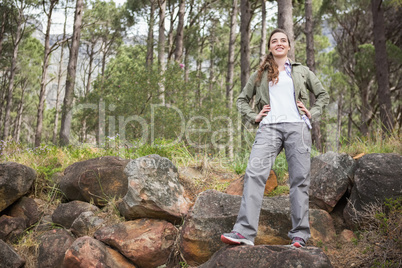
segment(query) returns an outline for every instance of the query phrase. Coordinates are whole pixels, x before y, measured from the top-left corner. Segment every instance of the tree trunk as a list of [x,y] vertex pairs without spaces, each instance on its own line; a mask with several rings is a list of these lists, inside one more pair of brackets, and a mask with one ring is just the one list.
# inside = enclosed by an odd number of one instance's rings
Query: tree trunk
[[82,21],[83,11],[83,0],[77,0],[76,5],[72,43],[70,53],[69,61],[67,71],[65,94],[62,111],[62,116],[60,134],[60,143],[63,147],[70,143],[70,132],[72,117],[72,109],[74,98],[74,90],[75,84],[76,70],[79,48]]
[[[59,111],[59,102],[62,88],[61,85],[63,70],[62,71],[64,56],[64,44],[62,44],[61,47],[60,57],[57,78],[57,88],[56,97],[55,114],[52,143],[55,144],[57,143],[57,131],[58,127]],[[65,16],[63,28],[63,40],[65,40],[66,36],[66,32],[68,5],[66,2],[65,11]]]
[[215,45],[215,32],[217,21],[214,20],[210,23],[212,23],[212,27],[209,29],[210,33],[209,41],[210,49],[209,54],[210,52],[210,57],[209,76],[209,92],[211,104],[212,102],[212,95],[213,87],[215,80],[214,56],[215,50],[214,51]]
[[4,124],[3,135],[3,139],[7,139],[9,134],[10,128],[10,115],[12,104],[12,98],[14,86],[14,80],[16,72],[18,52],[20,42],[22,38],[22,31],[23,15],[24,17],[23,10],[23,4],[21,1],[21,7],[18,11],[19,13],[17,21],[17,29],[15,38],[14,43],[13,54],[11,62],[9,81],[7,92],[7,96],[6,100],[7,100],[5,112]]
[[[233,80],[234,72],[235,50],[236,32],[237,24],[238,2],[237,0],[233,0],[232,7],[231,17],[230,30],[229,42],[228,63],[228,68],[226,80],[226,105],[229,111],[229,114],[232,115],[233,107]],[[230,129],[229,138],[229,147],[228,149],[229,159],[233,160],[234,156],[234,149],[233,124]]]
[[23,104],[25,92],[27,86],[27,82],[25,82],[23,86],[22,84],[22,91],[20,101],[18,106],[16,120],[15,119],[14,137],[14,141],[18,143],[20,138],[20,134],[22,118],[23,110]]
[[261,10],[262,16],[261,21],[262,19],[261,30],[260,49],[260,56],[261,60],[262,58],[266,53],[266,44],[267,40],[266,25],[266,18],[267,14],[266,7],[266,0],[261,0]]
[[[312,7],[312,0],[305,0],[305,16],[306,20],[305,27],[306,43],[306,47],[307,65],[312,72],[315,72],[315,66],[314,43],[314,27]],[[312,123],[312,132],[311,130],[312,137],[312,141],[318,151],[322,151],[321,137],[320,128],[320,122],[318,121]],[[311,108],[314,104],[315,98],[314,94],[310,92],[309,95],[309,102]]]
[[382,126],[383,131],[388,134],[391,134],[393,130],[393,119],[391,99],[391,95],[389,85],[389,71],[387,58],[386,45],[385,31],[384,20],[384,11],[381,6],[383,1],[381,0],[372,0],[371,3],[372,7],[373,25],[373,35],[375,51],[375,59],[376,75],[378,86],[378,95],[379,101],[380,115]]
[[57,1],[53,0],[54,1],[50,1],[49,11],[47,14],[44,6],[44,12],[47,16],[47,26],[45,35],[44,58],[42,69],[41,85],[40,87],[39,102],[37,116],[37,122],[35,134],[35,147],[40,146],[42,133],[44,105],[46,93],[47,79],[47,72],[49,63],[50,53],[51,53],[50,48],[50,33],[51,25],[52,13]]
[[[166,4],[166,0],[158,0],[159,4],[159,27],[158,48],[158,61],[160,74],[163,75],[165,70],[165,18]],[[163,82],[165,81],[161,81],[159,84],[159,98],[161,102],[162,105],[165,105],[165,88]]]
[[179,9],[179,19],[177,29],[176,41],[175,54],[175,61],[180,62],[183,52],[183,45],[184,25],[185,5],[185,0],[180,0]]
[[89,54],[89,58],[88,77],[86,87],[86,91],[85,89],[84,96],[86,97],[88,93],[89,95],[91,85],[92,77],[93,70],[92,69],[94,58],[95,55],[94,48],[96,44],[96,42],[94,42],[91,44],[91,48],[88,54]]
[[0,55],[2,55],[3,40],[4,38],[5,28],[7,16],[7,14],[5,11],[2,16],[2,21],[0,31]]
[[343,95],[341,94],[339,94],[338,108],[337,119],[337,129],[336,144],[337,152],[339,152],[340,146],[340,140],[342,133],[342,118],[343,100]]
[[286,31],[288,35],[291,46],[288,56],[290,59],[295,60],[294,39],[293,23],[292,6],[292,0],[277,0],[278,6],[278,28],[280,28]]
[[154,24],[155,18],[154,20],[155,5],[154,1],[150,1],[151,5],[150,16],[147,41],[147,46],[146,65],[147,67],[151,67],[153,63],[153,30]]
[[361,120],[360,131],[363,136],[367,136],[369,131],[370,120],[372,115],[372,111],[369,99],[369,91],[371,86],[371,82],[369,81],[361,81],[359,88],[360,86],[361,103],[362,101],[361,108]]
[[[0,88],[2,89],[0,92],[0,129],[2,125],[3,126],[4,107],[4,105],[6,92],[7,78],[8,76],[7,69],[2,77],[1,76],[2,80],[1,82],[1,86]],[[0,132],[0,138],[1,136],[2,132],[1,134]]]
[[204,39],[203,39],[198,47],[199,50],[198,55],[196,62],[196,67],[198,80],[196,92],[196,100],[199,108],[203,107],[202,106],[201,87],[201,80],[202,72],[201,67],[202,69],[202,63],[201,56],[203,52],[204,46]]
[[[240,24],[241,39],[241,91],[244,88],[249,78],[250,68],[250,23],[252,16],[251,11],[250,4],[248,0],[241,0],[240,6],[241,16],[241,26]],[[244,126],[245,125],[241,124],[241,147],[243,147],[244,135]]]
[[241,36],[241,88],[244,88],[249,78],[250,68],[250,23],[252,16],[251,11],[250,4],[248,0],[241,0],[241,8],[240,6],[241,14],[241,24],[240,28]]
[[190,72],[188,65],[189,64],[188,49],[185,50],[184,59],[184,80],[187,84],[189,80],[189,70]]

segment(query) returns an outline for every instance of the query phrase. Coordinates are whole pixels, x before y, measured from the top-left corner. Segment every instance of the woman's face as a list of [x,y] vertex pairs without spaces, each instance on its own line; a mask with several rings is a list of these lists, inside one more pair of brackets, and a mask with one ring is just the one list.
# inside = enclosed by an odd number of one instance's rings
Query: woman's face
[[283,57],[287,57],[287,54],[290,49],[290,47],[289,42],[287,37],[284,33],[278,32],[274,34],[273,34],[269,42],[270,42],[269,46],[269,50],[273,55],[275,57],[279,58]]

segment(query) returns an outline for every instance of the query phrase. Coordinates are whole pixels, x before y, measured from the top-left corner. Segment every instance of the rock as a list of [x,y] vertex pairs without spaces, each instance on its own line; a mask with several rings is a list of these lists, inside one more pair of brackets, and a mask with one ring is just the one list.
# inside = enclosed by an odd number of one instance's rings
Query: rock
[[321,249],[309,247],[301,249],[295,249],[288,246],[276,246],[263,245],[259,246],[228,246],[223,248],[214,254],[208,262],[198,267],[201,268],[217,267],[228,268],[260,267],[285,268],[331,268],[332,266],[328,258]]
[[103,226],[104,220],[97,216],[91,211],[85,211],[87,212],[82,212],[74,221],[71,226],[71,231],[78,237],[84,236],[88,236],[96,230]]
[[24,165],[12,162],[6,162],[4,163],[0,163],[0,211],[2,211],[21,197],[28,193],[36,176],[36,172],[31,168]]
[[124,159],[112,156],[106,156],[75,163],[65,169],[63,178],[58,178],[60,190],[63,192],[68,200],[77,200],[89,202],[93,201],[95,205],[103,206],[107,204],[108,200],[114,197],[119,198],[124,196],[127,192],[127,177],[123,171],[129,160]]
[[309,209],[309,217],[311,237],[309,241],[310,241],[314,244],[323,243],[333,243],[336,237],[336,232],[333,220],[329,213],[324,210],[316,209]]
[[361,220],[359,214],[369,205],[377,203],[381,206],[387,198],[397,198],[402,196],[402,185],[401,181],[402,175],[402,156],[397,154],[377,154],[369,154],[365,155],[358,160],[354,178],[354,183],[349,201],[344,210],[344,218],[349,227],[353,228],[356,226],[356,222]]
[[[244,176],[243,176],[229,184],[225,192],[228,194],[235,195],[242,195],[243,193],[244,180]],[[275,190],[278,185],[276,173],[272,170],[271,170],[268,178],[266,184],[264,194],[268,194]]]
[[340,233],[339,238],[340,242],[343,243],[349,243],[353,241],[353,239],[356,239],[356,236],[353,231],[346,229],[345,229]]
[[[205,262],[217,251],[226,245],[219,240],[222,233],[231,231],[236,220],[240,205],[241,200],[241,196],[230,195],[211,190],[207,190],[199,195],[192,209],[186,218],[181,231],[180,250],[184,258],[189,265],[197,265]],[[290,204],[288,196],[279,196],[281,197],[264,198],[260,216],[258,234],[255,240],[255,245],[268,244],[289,244],[290,240],[287,235],[291,228],[290,211]],[[335,233],[334,228],[327,212],[320,210],[310,210],[311,220],[312,240],[322,240],[328,234],[331,238]],[[328,231],[322,226],[326,226],[332,231]]]
[[204,177],[197,167],[190,167],[184,166],[186,167],[179,167],[179,181],[182,186],[183,186],[184,190],[184,196],[193,203],[197,197],[197,196],[201,190],[200,191],[201,185],[196,183]]
[[65,227],[66,228],[70,228],[75,219],[83,212],[90,211],[94,212],[99,211],[99,208],[95,206],[85,202],[79,201],[72,201],[68,203],[63,203],[58,206],[54,212],[52,216],[52,218],[53,222],[61,225]]
[[173,223],[181,223],[182,219],[189,209],[190,203],[183,195],[183,187],[179,184],[177,169],[169,159],[157,155],[150,155],[129,161],[124,171],[128,178],[128,192],[119,205],[119,210],[126,219],[131,220],[141,218],[150,218],[165,219]]
[[32,199],[25,196],[21,198],[11,206],[9,211],[7,214],[10,216],[15,217],[19,217],[24,218],[26,223],[26,227],[29,227],[38,222],[41,216],[37,203]]
[[170,223],[164,220],[150,219],[137,219],[139,220],[129,221],[100,229],[95,233],[94,237],[116,249],[138,266],[150,268],[159,266],[166,263],[171,252],[172,252],[177,233],[177,229]]
[[23,267],[25,264],[25,260],[19,256],[15,250],[2,240],[0,238],[0,267],[9,268],[16,268]]
[[46,232],[40,236],[39,240],[38,259],[38,268],[47,268],[62,267],[63,262],[66,250],[71,246],[75,239],[69,232],[64,229],[55,229]]
[[24,218],[20,217],[13,217],[5,215],[0,216],[0,239],[7,242],[16,242],[16,241],[24,232],[27,226],[26,227],[26,222]]
[[331,212],[337,203],[350,187],[352,183],[354,168],[355,170],[355,162],[352,157],[346,154],[340,154],[333,152],[328,152],[313,158],[311,162],[311,181],[309,195],[310,193],[310,203],[314,206],[327,211]]
[[100,267],[127,268],[135,268],[136,266],[132,264],[119,253],[116,251],[108,247],[101,242],[88,236],[84,236],[75,240],[68,250],[66,251],[63,264],[63,268],[77,268]]

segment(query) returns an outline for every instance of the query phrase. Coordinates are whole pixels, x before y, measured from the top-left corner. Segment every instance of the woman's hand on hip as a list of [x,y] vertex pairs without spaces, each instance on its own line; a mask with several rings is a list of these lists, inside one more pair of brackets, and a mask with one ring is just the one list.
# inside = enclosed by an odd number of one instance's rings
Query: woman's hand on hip
[[297,101],[297,105],[300,109],[301,111],[305,113],[308,118],[311,119],[311,113],[309,111],[304,105],[301,101]]
[[263,108],[257,116],[255,120],[256,123],[258,123],[262,121],[263,117],[267,116],[269,111],[271,110],[270,105],[264,105]]

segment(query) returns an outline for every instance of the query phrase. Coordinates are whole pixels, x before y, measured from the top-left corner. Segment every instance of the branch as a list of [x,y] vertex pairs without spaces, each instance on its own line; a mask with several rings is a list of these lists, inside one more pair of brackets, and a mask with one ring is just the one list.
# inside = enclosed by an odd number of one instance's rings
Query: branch
[[67,38],[62,40],[60,40],[55,43],[50,47],[50,51],[49,54],[56,50],[59,46],[66,42],[67,42],[73,38],[71,37]]

